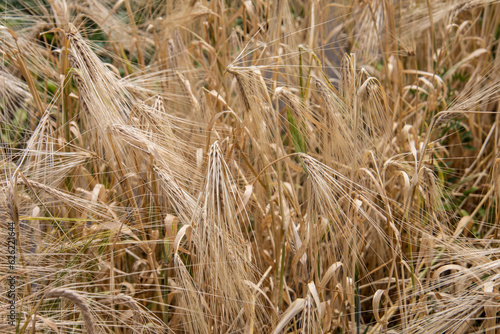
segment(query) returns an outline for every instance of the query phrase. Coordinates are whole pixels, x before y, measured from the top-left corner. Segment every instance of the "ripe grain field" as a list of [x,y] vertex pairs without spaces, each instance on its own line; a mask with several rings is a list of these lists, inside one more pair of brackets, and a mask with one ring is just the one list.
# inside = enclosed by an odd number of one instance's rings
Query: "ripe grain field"
[[500,247],[500,2],[496,0],[325,0],[168,1],[146,0],[6,0],[0,4],[0,284],[0,333],[272,333],[495,333],[500,331]]

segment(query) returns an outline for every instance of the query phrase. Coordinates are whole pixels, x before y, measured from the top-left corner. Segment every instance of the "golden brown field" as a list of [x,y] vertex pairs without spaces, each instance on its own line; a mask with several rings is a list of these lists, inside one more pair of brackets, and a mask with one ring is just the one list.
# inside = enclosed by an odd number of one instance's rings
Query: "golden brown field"
[[149,0],[11,0],[0,3],[0,202],[0,333],[357,333],[499,333],[500,281],[500,2],[496,0],[340,0],[165,1]]

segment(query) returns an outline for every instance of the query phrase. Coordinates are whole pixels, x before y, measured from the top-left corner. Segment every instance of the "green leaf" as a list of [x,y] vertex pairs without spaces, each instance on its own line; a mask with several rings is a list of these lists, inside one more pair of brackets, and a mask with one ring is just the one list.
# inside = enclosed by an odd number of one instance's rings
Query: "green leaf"
[[293,116],[288,107],[287,110],[287,117],[289,124],[290,131],[292,138],[293,144],[296,151],[299,152],[306,153],[306,144],[297,124],[297,121]]
[[465,190],[463,194],[464,196],[468,196],[470,194],[474,192],[479,188],[475,186],[473,187],[472,187],[469,189]]

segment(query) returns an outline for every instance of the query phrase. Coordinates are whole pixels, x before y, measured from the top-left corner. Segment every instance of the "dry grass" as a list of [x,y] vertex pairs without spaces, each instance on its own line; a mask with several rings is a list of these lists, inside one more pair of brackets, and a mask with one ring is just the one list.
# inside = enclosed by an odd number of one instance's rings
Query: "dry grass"
[[[0,32],[0,148],[1,152],[0,269],[0,333],[119,333],[494,333],[500,331],[499,311],[500,129],[500,5],[497,0],[407,1],[185,1],[126,0],[122,1],[25,0],[1,3]],[[7,278],[16,276],[16,328],[6,325]],[[7,264],[7,223],[14,222],[17,241],[17,263],[12,273]]]

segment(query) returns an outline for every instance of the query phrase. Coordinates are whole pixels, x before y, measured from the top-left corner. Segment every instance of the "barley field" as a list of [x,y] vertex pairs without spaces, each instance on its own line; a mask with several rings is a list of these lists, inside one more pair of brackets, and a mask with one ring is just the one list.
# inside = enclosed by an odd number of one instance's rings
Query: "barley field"
[[500,138],[500,0],[247,0],[243,1],[217,0],[166,1],[152,0],[3,0],[0,7],[0,333],[175,333],[198,334],[221,333],[483,333],[500,333]]

